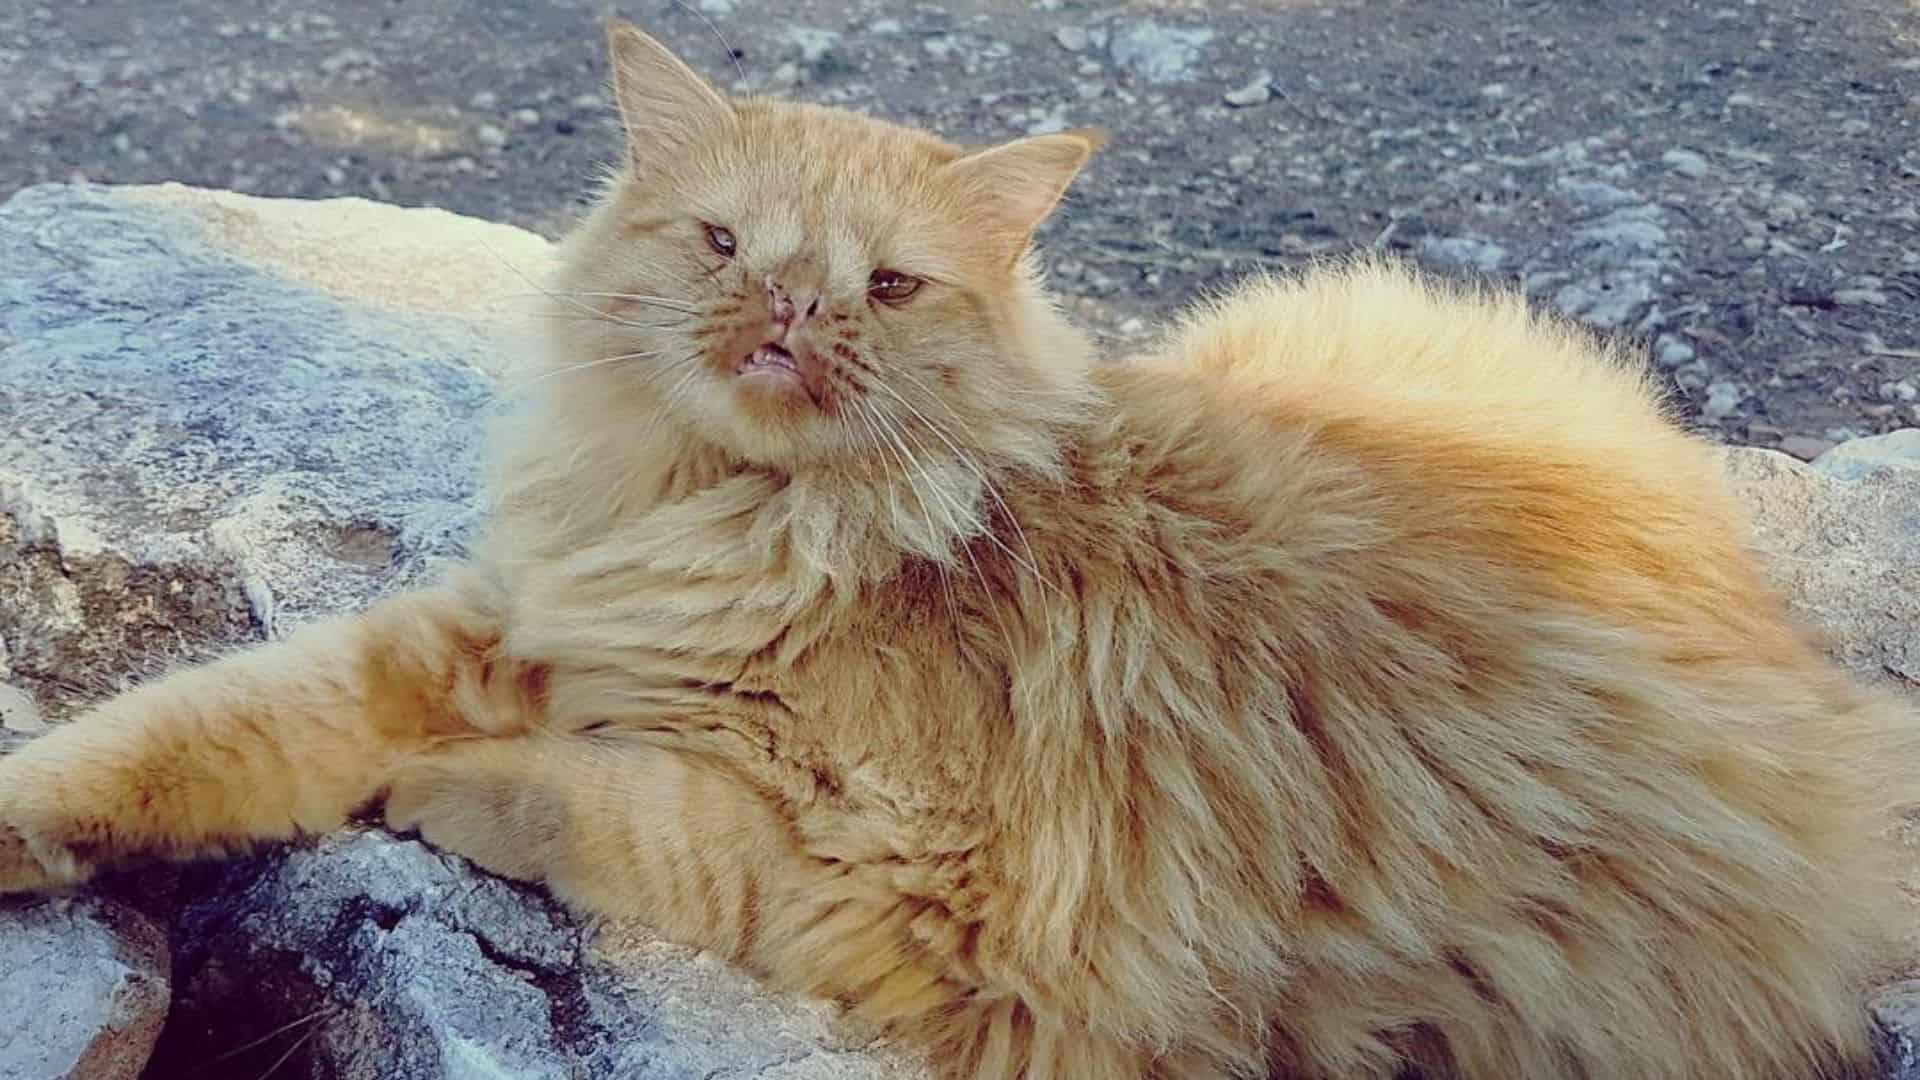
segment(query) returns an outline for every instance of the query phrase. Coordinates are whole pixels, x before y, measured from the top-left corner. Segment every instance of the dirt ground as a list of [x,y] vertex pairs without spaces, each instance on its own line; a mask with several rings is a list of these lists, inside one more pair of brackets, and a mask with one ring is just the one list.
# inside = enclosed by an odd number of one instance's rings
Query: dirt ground
[[[1810,455],[1839,439],[1920,423],[1920,3],[1915,0],[1318,0],[880,3],[629,0],[618,8],[734,88],[854,106],[972,142],[1093,123],[1115,137],[1044,240],[1055,279],[1094,326],[1123,346],[1171,309],[1246,272],[1370,246],[1409,254],[1432,266],[1519,282],[1546,303],[1643,342],[1694,423],[1722,438]],[[181,181],[280,196],[354,195],[451,209],[557,234],[612,151],[598,35],[606,5],[588,0],[75,0],[39,6],[0,3],[0,196],[41,181]]]

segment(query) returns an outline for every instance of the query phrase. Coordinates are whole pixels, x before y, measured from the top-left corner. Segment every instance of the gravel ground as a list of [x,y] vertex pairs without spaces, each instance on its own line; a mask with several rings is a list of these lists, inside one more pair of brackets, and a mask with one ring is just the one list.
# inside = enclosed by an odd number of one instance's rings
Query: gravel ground
[[[1913,0],[1330,0],[875,3],[630,0],[619,9],[734,88],[850,105],[973,142],[1094,123],[1115,136],[1045,239],[1054,276],[1091,324],[1123,347],[1163,314],[1245,272],[1369,246],[1408,253],[1433,266],[1521,283],[1544,302],[1644,342],[1694,423],[1722,438],[1811,455],[1842,438],[1920,424],[1920,4]],[[557,234],[613,150],[597,24],[607,8],[590,0],[73,0],[57,5],[0,3],[0,196],[43,180],[180,181],[279,196],[353,195],[447,208]]]

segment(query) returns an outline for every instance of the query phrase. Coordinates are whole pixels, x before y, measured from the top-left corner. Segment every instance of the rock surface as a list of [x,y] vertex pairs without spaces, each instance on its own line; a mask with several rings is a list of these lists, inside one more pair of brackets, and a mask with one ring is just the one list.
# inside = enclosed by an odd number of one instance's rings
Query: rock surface
[[16,680],[94,695],[113,687],[133,660],[148,669],[206,646],[273,631],[277,619],[342,609],[454,552],[472,512],[479,421],[491,394],[488,367],[500,353],[472,324],[433,313],[528,289],[499,260],[537,266],[547,244],[513,228],[462,222],[437,210],[405,215],[354,200],[328,206],[205,195],[175,186],[116,190],[48,187],[25,191],[0,207],[0,455],[0,647]]
[[12,1080],[128,1080],[140,1076],[169,1012],[169,968],[167,935],[135,909],[109,899],[60,897],[35,901],[9,901],[0,907],[0,1001],[0,1076]]
[[167,1035],[152,1063],[157,1076],[185,1075],[234,1046],[259,1043],[224,1064],[232,1075],[255,1076],[298,1045],[306,1074],[337,1080],[437,1080],[442,1077],[597,1078],[660,1080],[716,1076],[880,1080],[906,1073],[904,1064],[836,1042],[824,1010],[760,993],[748,977],[694,951],[651,942],[614,959],[540,892],[477,874],[459,859],[384,834],[348,832],[325,838],[311,848],[205,870],[179,917],[179,986]]
[[1737,490],[1752,508],[1756,541],[1768,557],[1773,576],[1786,591],[1796,612],[1825,633],[1832,651],[1846,665],[1869,680],[1920,691],[1920,462],[1906,449],[1920,442],[1920,428],[1841,445],[1808,465],[1780,452],[1743,448],[1728,453],[1727,467]]
[[[0,622],[0,706],[0,740],[19,737],[139,668],[243,640],[406,584],[458,551],[477,511],[473,467],[482,423],[515,355],[513,340],[485,320],[541,268],[546,242],[511,228],[361,202],[293,203],[190,190],[41,187],[0,206]],[[902,1077],[918,1068],[838,1032],[824,1008],[770,996],[718,961],[644,937],[584,931],[536,891],[497,881],[409,841],[350,831],[306,848],[184,872],[171,910],[173,1008],[147,1076],[188,1076],[216,1061],[221,1074],[320,1077]],[[1810,465],[1771,451],[1731,450],[1727,469],[1755,512],[1757,538],[1801,613],[1828,632],[1841,659],[1867,677],[1905,686],[1920,676],[1920,471],[1909,434],[1844,444]],[[67,1077],[86,1053],[91,1076],[133,1076],[167,1002],[165,936],[102,898],[0,907],[0,995],[12,1003],[62,991],[72,1010],[10,1010],[0,1022],[0,1077]],[[1624,187],[1562,190],[1592,206],[1593,244],[1615,244],[1622,273],[1656,273],[1662,219]],[[1920,983],[1886,987],[1874,1004],[1903,1061],[1920,1045]],[[1489,239],[1434,248],[1466,263],[1497,266],[1507,255]]]
[[[186,189],[43,186],[0,205],[0,670],[0,749],[126,678],[362,602],[430,573],[436,561],[457,554],[478,510],[475,468],[483,420],[512,375],[517,329],[497,316],[534,287],[549,246],[531,233],[443,213],[344,200],[308,204]],[[421,1080],[431,1077],[912,1077],[913,1064],[839,1041],[821,1008],[771,997],[712,959],[645,938],[589,935],[541,897],[384,834],[343,834],[313,847],[185,873],[172,918],[177,994],[147,1077],[214,1075]],[[145,933],[108,901],[88,899],[0,909],[0,1077],[13,1080],[135,1077],[167,1012],[166,932]]]

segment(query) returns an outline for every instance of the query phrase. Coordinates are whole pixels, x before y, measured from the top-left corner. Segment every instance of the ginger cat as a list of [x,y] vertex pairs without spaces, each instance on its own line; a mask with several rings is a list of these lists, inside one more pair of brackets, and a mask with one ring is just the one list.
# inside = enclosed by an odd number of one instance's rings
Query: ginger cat
[[1749,554],[1711,451],[1664,420],[1642,375],[1621,356],[1506,299],[1471,295],[1377,264],[1250,286],[1194,314],[1152,358],[1103,365],[1041,287],[1029,241],[1097,144],[1087,133],[1047,134],[976,152],[843,111],[723,96],[648,36],[620,23],[609,34],[629,159],[564,249],[553,291],[552,371],[502,440],[492,521],[471,565],[445,583],[124,695],[0,763],[0,891],[58,888],[133,856],[197,857],[326,830],[382,799],[387,820],[503,874],[543,881],[579,910],[637,917],[752,968],[778,987],[837,998],[926,1048],[945,1075],[964,1078],[1472,1077],[1779,1078],[1841,1074],[1871,1059],[1858,983],[1887,924],[1886,837],[1917,742],[1908,711],[1850,683],[1786,617]]

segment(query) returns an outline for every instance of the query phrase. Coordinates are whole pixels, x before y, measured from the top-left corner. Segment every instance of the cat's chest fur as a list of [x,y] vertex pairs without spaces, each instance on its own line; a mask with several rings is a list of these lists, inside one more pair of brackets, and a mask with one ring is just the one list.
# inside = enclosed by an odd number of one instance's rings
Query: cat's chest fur
[[976,808],[1010,724],[1005,639],[979,639],[981,626],[1011,625],[1019,606],[1007,590],[1005,559],[984,539],[960,566],[938,566],[899,552],[859,507],[825,506],[789,478],[750,472],[659,479],[645,496],[546,494],[504,502],[484,549],[506,591],[507,648],[551,671],[549,723],[561,730],[593,729],[710,758],[834,831],[843,818],[889,834],[872,840],[900,853],[965,846],[978,831]]

